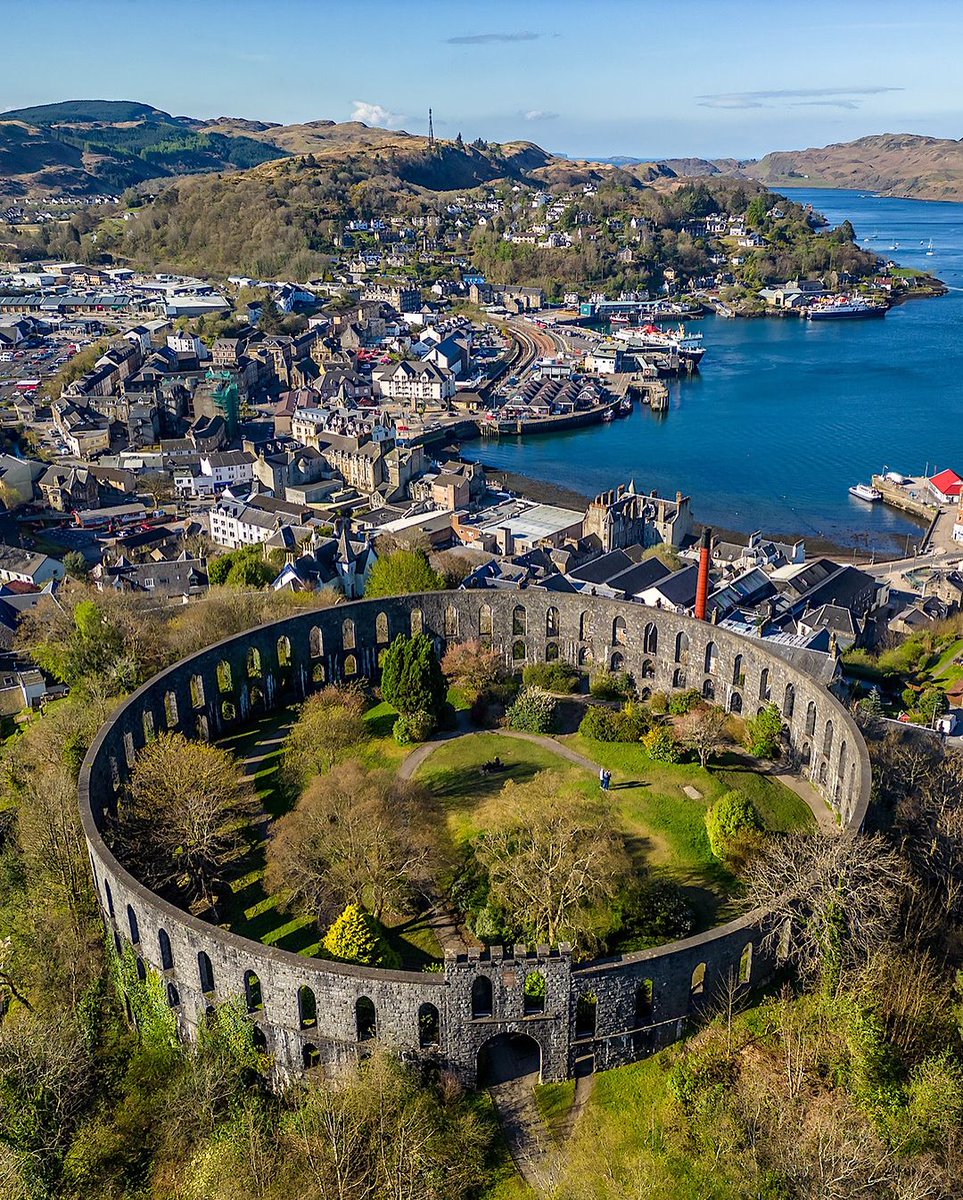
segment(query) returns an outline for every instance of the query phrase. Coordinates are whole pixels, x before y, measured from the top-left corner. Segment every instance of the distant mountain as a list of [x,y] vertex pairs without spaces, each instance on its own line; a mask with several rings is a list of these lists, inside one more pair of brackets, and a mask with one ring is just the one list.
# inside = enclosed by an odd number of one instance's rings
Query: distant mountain
[[0,114],[0,119],[18,121],[37,126],[77,122],[99,122],[112,123],[156,119],[172,122],[174,118],[169,114],[152,106],[132,101],[88,100],[72,100],[11,110]]
[[963,201],[963,142],[912,134],[879,134],[821,148],[773,152],[757,161],[739,164],[744,173],[774,187],[824,186],[872,191],[883,195],[938,200]]

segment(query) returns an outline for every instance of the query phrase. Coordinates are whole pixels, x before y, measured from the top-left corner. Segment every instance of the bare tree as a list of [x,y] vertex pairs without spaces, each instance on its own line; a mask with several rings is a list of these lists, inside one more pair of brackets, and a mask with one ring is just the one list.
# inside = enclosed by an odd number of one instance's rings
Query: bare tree
[[791,924],[789,955],[804,976],[820,977],[837,991],[847,971],[864,963],[873,953],[894,940],[900,928],[907,878],[901,859],[878,837],[815,834],[788,837],[772,842],[766,854],[754,859],[747,870],[750,903],[771,911],[779,928],[787,921]]
[[211,903],[216,887],[223,881],[231,863],[246,844],[247,825],[259,810],[259,800],[230,753],[202,742],[190,741],[179,734],[166,733],[151,742],[139,753],[114,828],[114,839],[122,857],[151,884],[177,885],[191,898]]
[[524,785],[509,781],[483,814],[486,831],[475,843],[477,856],[488,871],[492,899],[505,908],[514,924],[532,941],[554,944],[566,939],[584,944],[593,940],[592,923],[593,909],[616,896],[630,874],[630,860],[607,807],[571,796],[561,805],[558,796],[566,791],[563,779],[557,772],[542,772]]
[[363,695],[357,690],[332,686],[315,693],[305,702],[288,738],[284,756],[284,773],[294,785],[302,786],[314,775],[331,769],[338,757],[367,738],[367,729],[364,719],[365,704]]
[[712,757],[727,743],[728,717],[724,709],[718,706],[697,706],[677,722],[676,729],[683,744],[698,755],[700,764],[704,769]]
[[293,903],[323,920],[349,903],[361,904],[379,919],[385,911],[405,912],[413,889],[423,885],[434,848],[434,804],[430,793],[418,784],[399,779],[386,770],[368,770],[356,761],[348,761],[313,779],[294,810],[277,820],[268,849],[266,883],[272,890],[288,889]]

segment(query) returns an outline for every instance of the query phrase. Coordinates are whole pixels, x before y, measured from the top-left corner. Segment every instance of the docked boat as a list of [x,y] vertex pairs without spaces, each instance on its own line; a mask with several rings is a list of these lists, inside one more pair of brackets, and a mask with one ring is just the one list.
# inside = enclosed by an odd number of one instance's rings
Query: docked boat
[[687,359],[697,365],[705,353],[702,334],[689,334],[683,325],[679,325],[676,330],[664,330],[652,323],[638,328],[623,329],[616,332],[615,336],[627,342],[632,349],[643,351],[655,351],[665,353],[676,352],[680,359]]
[[873,486],[861,483],[859,483],[847,489],[851,495],[866,502],[873,503],[882,500],[882,493]]
[[868,302],[859,297],[836,296],[815,301],[804,309],[806,320],[814,321],[840,319],[856,319],[885,316],[887,305]]

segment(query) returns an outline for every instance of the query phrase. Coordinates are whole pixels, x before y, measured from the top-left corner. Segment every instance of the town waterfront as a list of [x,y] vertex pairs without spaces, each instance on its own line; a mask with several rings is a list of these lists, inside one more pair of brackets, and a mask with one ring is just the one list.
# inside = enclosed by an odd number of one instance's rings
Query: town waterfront
[[843,546],[889,552],[904,551],[921,537],[920,526],[884,505],[870,505],[848,496],[848,487],[885,467],[910,473],[952,467],[963,472],[963,342],[963,204],[887,199],[841,189],[793,189],[786,194],[823,212],[832,224],[851,219],[862,245],[901,264],[931,271],[951,287],[946,297],[904,303],[881,320],[813,323],[793,318],[728,320],[710,316],[698,323],[708,350],[699,376],[671,383],[670,412],[659,416],[638,405],[631,418],[566,434],[493,440],[483,451],[486,463],[592,494],[634,477],[638,485],[672,495],[678,488],[692,495],[697,519],[728,529],[820,537]]

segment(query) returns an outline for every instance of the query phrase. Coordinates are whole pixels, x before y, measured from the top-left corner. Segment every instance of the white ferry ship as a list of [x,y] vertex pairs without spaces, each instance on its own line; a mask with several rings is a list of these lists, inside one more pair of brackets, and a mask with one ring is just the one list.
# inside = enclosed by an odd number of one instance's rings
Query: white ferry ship
[[805,309],[805,318],[811,321],[838,319],[857,319],[884,316],[887,310],[886,305],[867,302],[859,297],[835,296],[816,300]]
[[655,325],[649,324],[644,326],[615,330],[613,336],[627,342],[632,349],[656,351],[666,353],[677,352],[679,357],[698,364],[705,352],[702,334],[689,334],[683,325],[679,325],[676,330],[664,330]]

